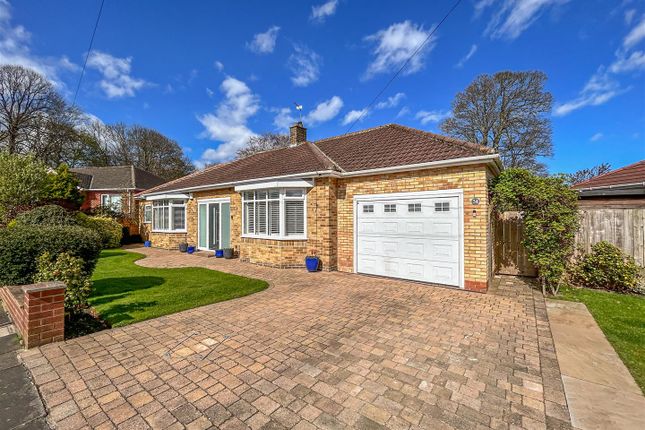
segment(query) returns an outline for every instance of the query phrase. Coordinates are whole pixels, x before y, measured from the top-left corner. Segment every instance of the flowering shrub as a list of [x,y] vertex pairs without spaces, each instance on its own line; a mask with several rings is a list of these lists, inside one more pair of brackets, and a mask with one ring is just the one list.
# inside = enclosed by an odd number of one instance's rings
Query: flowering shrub
[[78,314],[88,307],[88,299],[92,289],[92,284],[87,273],[83,269],[84,263],[82,259],[71,255],[67,253],[61,253],[54,257],[49,252],[45,252],[38,258],[37,265],[37,272],[34,278],[34,282],[60,281],[66,283],[65,304],[66,313],[74,314]]
[[645,292],[639,287],[642,268],[635,262],[634,258],[625,254],[616,246],[606,241],[602,241],[593,245],[590,253],[583,254],[572,270],[572,278],[574,282],[581,286],[590,288],[607,290],[625,293],[641,293]]

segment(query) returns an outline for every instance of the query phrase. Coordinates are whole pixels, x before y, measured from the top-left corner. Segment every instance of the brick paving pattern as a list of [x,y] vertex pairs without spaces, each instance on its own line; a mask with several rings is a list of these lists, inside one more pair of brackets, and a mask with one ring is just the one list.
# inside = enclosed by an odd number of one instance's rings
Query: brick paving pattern
[[543,298],[518,278],[499,278],[487,294],[470,293],[420,284],[333,272],[309,274],[301,270],[273,269],[232,261],[144,248],[137,250],[149,256],[139,264],[158,267],[201,266],[268,280],[272,286],[263,292],[23,352],[21,357],[29,368],[45,402],[50,422],[60,429],[90,428],[173,428],[330,429],[344,428],[519,429],[567,429],[571,426]]

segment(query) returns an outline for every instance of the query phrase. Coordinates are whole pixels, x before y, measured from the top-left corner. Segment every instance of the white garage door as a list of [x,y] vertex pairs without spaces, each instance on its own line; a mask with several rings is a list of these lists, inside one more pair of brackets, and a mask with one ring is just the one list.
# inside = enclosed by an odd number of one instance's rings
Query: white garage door
[[462,286],[461,277],[462,240],[461,233],[461,196],[453,194],[421,194],[415,198],[415,193],[411,193],[403,198],[395,194],[375,197],[356,198],[357,221],[356,268],[358,273],[378,275],[456,286]]

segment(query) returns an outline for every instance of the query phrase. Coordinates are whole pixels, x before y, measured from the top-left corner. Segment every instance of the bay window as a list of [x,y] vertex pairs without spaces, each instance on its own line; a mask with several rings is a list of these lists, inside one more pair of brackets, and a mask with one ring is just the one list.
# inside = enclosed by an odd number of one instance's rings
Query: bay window
[[247,237],[256,237],[276,239],[306,239],[306,213],[305,209],[306,199],[306,194],[303,189],[283,188],[249,191],[243,191],[242,196],[243,218],[243,235]]
[[154,201],[152,207],[152,219],[153,231],[164,231],[168,232],[177,231],[181,232],[186,231],[186,204],[185,200],[179,200],[166,199]]

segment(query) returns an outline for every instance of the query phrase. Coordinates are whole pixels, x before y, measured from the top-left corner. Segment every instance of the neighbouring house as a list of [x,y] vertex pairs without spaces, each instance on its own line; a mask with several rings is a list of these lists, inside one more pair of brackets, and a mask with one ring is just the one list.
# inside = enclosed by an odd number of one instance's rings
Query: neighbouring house
[[70,169],[78,178],[81,192],[85,197],[80,209],[84,211],[88,211],[102,207],[112,209],[124,215],[124,223],[129,229],[131,234],[135,234],[139,231],[137,223],[127,223],[128,219],[138,220],[138,207],[135,202],[134,196],[141,191],[163,184],[165,180],[151,173],[131,165],[124,166],[92,167],[83,167]]
[[633,257],[641,266],[645,266],[645,159],[638,162],[606,173],[573,185],[573,188],[579,191],[579,206],[581,214],[581,227],[577,237],[578,244],[588,251],[593,244],[603,240],[611,242]]
[[181,242],[196,245],[201,251],[232,247],[242,261],[282,268],[303,267],[305,256],[315,254],[320,258],[323,269],[385,276],[448,285],[476,291],[486,291],[493,275],[491,211],[488,195],[490,180],[502,169],[498,155],[482,146],[394,124],[387,125],[311,142],[306,140],[306,128],[299,122],[290,127],[291,147],[253,154],[248,157],[210,167],[139,193],[142,234],[156,247],[176,249]]

